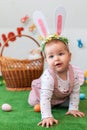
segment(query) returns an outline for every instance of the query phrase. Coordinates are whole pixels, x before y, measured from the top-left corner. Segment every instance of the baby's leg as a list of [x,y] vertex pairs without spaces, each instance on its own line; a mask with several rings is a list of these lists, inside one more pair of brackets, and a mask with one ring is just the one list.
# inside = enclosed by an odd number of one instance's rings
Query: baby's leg
[[31,106],[35,106],[35,105],[40,103],[40,94],[37,88],[35,88],[31,90],[29,94],[28,101],[28,102]]

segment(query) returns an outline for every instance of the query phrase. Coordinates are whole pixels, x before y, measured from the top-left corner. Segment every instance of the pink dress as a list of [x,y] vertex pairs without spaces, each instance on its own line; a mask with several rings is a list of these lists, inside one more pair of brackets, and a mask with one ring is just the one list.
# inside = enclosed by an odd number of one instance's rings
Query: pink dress
[[53,72],[54,71],[48,68],[39,79],[34,80],[32,83],[32,89],[29,95],[28,102],[29,104],[33,106],[39,103],[40,103],[41,107],[42,120],[43,118],[52,117],[51,108],[52,105],[60,104],[64,102],[69,98],[69,109],[78,110],[79,98],[80,87],[78,75],[71,65],[69,67],[69,71],[67,73],[67,79],[68,80],[64,81]]

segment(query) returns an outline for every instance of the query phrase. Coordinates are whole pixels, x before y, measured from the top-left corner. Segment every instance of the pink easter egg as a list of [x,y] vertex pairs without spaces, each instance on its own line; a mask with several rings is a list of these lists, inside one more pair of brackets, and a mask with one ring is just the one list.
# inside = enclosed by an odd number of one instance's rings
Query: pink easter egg
[[11,105],[10,105],[6,103],[4,103],[1,107],[3,111],[7,111],[7,112],[12,110],[12,109]]

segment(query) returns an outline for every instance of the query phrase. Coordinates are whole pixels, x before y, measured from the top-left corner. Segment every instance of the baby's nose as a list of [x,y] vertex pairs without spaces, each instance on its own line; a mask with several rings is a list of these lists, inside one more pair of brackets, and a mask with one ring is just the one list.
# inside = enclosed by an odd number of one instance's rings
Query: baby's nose
[[55,60],[59,60],[59,56],[55,56]]

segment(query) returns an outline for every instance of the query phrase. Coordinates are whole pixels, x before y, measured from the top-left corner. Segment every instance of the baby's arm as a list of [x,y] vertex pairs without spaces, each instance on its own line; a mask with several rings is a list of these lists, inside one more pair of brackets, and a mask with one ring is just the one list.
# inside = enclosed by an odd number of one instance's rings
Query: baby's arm
[[51,103],[52,91],[50,90],[42,90],[41,93],[41,103],[40,101],[41,109],[42,121],[37,124],[40,125],[43,127],[44,126],[48,127],[54,125],[52,124],[57,124],[58,122],[53,116],[51,112]]
[[85,114],[77,109],[79,109],[79,102],[80,98],[79,97],[80,91],[80,87],[78,77],[78,75],[75,75],[74,87],[72,92],[70,96],[69,109],[67,113],[66,114],[66,115],[70,115],[70,114],[74,116],[75,117],[80,116],[78,117],[83,117]]
[[42,84],[41,88],[40,97],[40,101],[41,111],[42,121],[37,124],[39,125],[48,127],[53,125],[55,123],[56,124],[59,122],[55,119],[54,118],[51,111],[51,99],[53,94],[54,86],[54,81],[50,74],[47,72],[42,76],[41,80],[41,84]]

